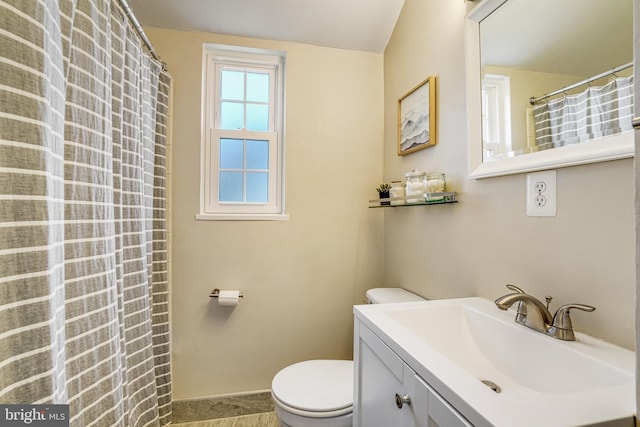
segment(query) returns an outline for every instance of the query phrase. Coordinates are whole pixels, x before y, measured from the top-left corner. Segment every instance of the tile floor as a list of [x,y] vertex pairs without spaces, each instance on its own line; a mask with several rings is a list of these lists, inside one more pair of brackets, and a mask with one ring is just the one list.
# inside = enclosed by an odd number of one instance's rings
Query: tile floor
[[268,415],[274,413],[274,407],[270,391],[244,394],[221,396],[210,398],[173,401],[172,412],[173,425],[183,427],[246,427],[269,427],[277,425],[266,423],[262,420],[272,417],[275,421],[275,415]]
[[192,422],[173,424],[169,427],[280,427],[274,412],[248,415],[210,420],[205,420]]

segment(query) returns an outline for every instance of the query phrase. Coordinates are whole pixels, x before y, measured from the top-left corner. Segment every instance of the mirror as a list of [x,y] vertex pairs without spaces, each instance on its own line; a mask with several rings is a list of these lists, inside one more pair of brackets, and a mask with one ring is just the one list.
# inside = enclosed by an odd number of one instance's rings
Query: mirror
[[[467,91],[470,176],[478,178],[533,171],[631,157],[634,151],[631,124],[633,109],[631,79],[625,79],[633,74],[633,0],[482,0],[466,16]],[[558,104],[570,103],[580,94],[609,84],[613,80],[624,81],[631,93],[626,110],[620,113],[625,124],[600,132],[562,138],[545,136],[541,130],[550,126],[534,125],[544,111]],[[535,106],[530,105],[530,98],[538,99]]]

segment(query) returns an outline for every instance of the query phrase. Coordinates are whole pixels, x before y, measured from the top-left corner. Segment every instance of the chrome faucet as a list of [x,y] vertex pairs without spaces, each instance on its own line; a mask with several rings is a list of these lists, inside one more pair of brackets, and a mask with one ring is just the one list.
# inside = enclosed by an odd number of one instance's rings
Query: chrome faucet
[[570,310],[574,308],[590,312],[594,311],[595,307],[582,304],[569,304],[561,306],[552,317],[548,308],[552,298],[548,296],[546,298],[547,305],[545,306],[541,301],[534,297],[525,293],[519,288],[513,285],[507,285],[507,288],[515,292],[503,296],[495,300],[496,306],[502,310],[506,310],[518,301],[519,305],[515,320],[518,323],[542,333],[562,340],[575,341],[575,337],[570,316]]

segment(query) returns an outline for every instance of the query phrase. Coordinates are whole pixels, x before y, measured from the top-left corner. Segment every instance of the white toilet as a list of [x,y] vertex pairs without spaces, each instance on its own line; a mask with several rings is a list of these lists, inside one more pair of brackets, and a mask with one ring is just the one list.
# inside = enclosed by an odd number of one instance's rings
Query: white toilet
[[[310,360],[297,363],[284,368],[276,374],[272,382],[272,397],[274,402],[276,415],[280,421],[282,427],[352,427],[353,409],[353,361],[341,360]],[[403,289],[397,288],[375,288],[367,291],[366,295],[369,302],[373,304],[419,301],[425,301],[421,297]]]

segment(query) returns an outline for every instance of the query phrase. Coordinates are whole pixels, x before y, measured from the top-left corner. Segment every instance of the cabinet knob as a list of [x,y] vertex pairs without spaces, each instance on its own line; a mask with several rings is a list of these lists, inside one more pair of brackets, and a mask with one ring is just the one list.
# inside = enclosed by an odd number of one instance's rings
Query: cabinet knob
[[401,409],[403,408],[404,404],[411,405],[411,400],[409,396],[409,395],[400,396],[397,392],[395,395],[395,401],[398,408]]

